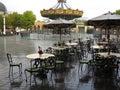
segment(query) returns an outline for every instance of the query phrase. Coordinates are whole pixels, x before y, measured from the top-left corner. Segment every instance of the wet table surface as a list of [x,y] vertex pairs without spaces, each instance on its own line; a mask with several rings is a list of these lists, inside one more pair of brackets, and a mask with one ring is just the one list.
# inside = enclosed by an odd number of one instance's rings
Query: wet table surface
[[37,53],[33,53],[35,54],[30,54],[26,56],[28,59],[33,59],[37,58],[44,59],[51,57],[52,57],[56,56],[54,54],[44,53],[40,55]]
[[120,53],[112,53],[111,51],[109,55],[108,54],[108,52],[101,52],[96,54],[100,54],[101,56],[108,57],[108,56],[112,55],[116,56],[116,57],[120,58]]

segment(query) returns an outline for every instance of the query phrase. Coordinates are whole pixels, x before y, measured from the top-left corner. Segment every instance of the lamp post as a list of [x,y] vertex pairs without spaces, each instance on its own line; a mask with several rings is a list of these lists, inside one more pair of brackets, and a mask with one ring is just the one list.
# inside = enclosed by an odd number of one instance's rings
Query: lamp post
[[6,23],[5,16],[5,12],[3,15],[3,34],[6,35]]
[[7,15],[7,10],[6,6],[2,3],[0,1],[0,13],[4,14],[3,15],[3,33],[5,36],[6,32],[6,23],[5,20],[6,22],[5,17],[6,13]]

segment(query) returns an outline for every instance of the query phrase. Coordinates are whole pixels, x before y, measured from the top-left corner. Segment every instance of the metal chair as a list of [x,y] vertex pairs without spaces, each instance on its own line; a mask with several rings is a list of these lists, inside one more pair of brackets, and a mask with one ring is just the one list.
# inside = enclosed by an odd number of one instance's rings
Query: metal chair
[[45,65],[43,65],[43,69],[47,70],[45,71],[47,72],[51,71],[51,79],[52,77],[52,72],[55,71],[56,67],[56,65],[54,57],[50,57],[46,60],[45,61]]
[[30,74],[30,86],[31,84],[31,80],[33,75],[34,77],[35,84],[37,84],[36,81],[36,77],[39,72],[40,68],[39,66],[40,64],[40,60],[41,59],[37,58],[30,61],[30,67],[26,68],[25,67],[24,73],[25,73],[26,81],[27,83],[27,73],[26,72],[29,72]]
[[13,76],[13,67],[18,67],[19,69],[19,73],[21,77],[22,71],[22,63],[16,62],[14,62],[10,53],[7,53],[7,57],[9,64],[9,78],[12,72],[12,78]]
[[63,69],[64,61],[60,59],[57,57],[55,57],[55,62],[56,68],[60,66],[61,68],[62,69]]

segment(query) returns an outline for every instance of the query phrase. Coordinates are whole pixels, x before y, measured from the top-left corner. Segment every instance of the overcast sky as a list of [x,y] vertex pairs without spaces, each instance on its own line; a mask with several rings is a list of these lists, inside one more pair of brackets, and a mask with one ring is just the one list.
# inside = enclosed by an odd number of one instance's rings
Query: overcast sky
[[[86,17],[90,19],[91,18],[95,17],[108,12],[109,11],[113,12],[119,9],[120,9],[120,0],[67,0],[67,3],[71,8],[76,9],[83,10],[83,12],[84,12],[82,17]],[[0,2],[1,2],[6,6],[8,11],[12,11],[13,12],[15,11],[22,14],[24,11],[29,10],[34,11],[32,12],[36,15],[37,19],[37,20],[41,20],[45,19],[40,15],[40,10],[47,9],[51,8],[52,7],[56,4],[57,4],[57,0],[0,0]]]

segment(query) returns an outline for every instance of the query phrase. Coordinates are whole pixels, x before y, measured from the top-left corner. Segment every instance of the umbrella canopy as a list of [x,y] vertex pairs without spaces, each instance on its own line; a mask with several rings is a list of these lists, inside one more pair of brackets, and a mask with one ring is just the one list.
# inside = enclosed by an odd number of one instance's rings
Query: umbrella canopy
[[44,28],[54,29],[55,28],[71,28],[76,27],[76,25],[73,21],[65,20],[60,18],[56,20],[54,20],[48,23],[43,25]]
[[[86,22],[87,25],[89,25],[99,28],[103,28],[107,30],[108,30],[108,36],[107,37],[108,41],[108,45],[109,45],[110,35],[110,29],[119,27],[120,25],[120,15],[118,15],[114,13],[108,12],[108,13],[101,15],[97,17],[91,19]],[[110,52],[110,50],[108,50],[108,55]]]
[[76,27],[76,24],[74,22],[67,20],[65,20],[60,18],[56,20],[53,20],[53,21],[43,25],[44,28],[53,29],[59,29],[60,31],[60,42],[61,40],[61,32],[62,28],[71,28]]
[[85,23],[88,25],[89,25],[101,28],[110,28],[108,29],[113,28],[117,26],[120,26],[120,15],[118,15],[114,13],[109,12],[107,13],[106,13],[97,17],[90,19]]

